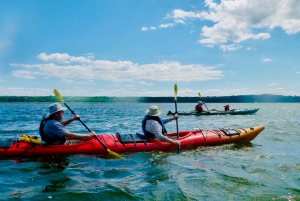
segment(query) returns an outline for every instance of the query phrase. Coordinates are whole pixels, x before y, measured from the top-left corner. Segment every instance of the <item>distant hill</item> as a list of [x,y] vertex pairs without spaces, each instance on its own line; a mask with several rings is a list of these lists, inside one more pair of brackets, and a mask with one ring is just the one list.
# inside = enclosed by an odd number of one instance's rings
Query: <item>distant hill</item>
[[[253,102],[262,103],[293,103],[300,102],[300,96],[289,96],[275,95],[263,94],[261,95],[247,95],[225,96],[216,96],[202,97],[202,101],[209,103],[255,103]],[[174,102],[174,97],[107,97],[103,96],[95,97],[76,97],[71,96],[67,97],[63,97],[66,102],[126,102],[163,103],[169,103]],[[59,102],[55,96],[0,96],[0,102]],[[186,103],[196,103],[201,99],[198,97],[179,97],[177,98],[177,102]]]

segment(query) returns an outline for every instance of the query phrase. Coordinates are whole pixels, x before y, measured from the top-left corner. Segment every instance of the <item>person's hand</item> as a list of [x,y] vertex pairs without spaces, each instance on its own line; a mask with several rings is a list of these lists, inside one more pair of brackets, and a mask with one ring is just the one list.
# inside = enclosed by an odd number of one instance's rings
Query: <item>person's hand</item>
[[75,114],[73,118],[73,120],[79,120],[80,118],[80,116],[76,114]]
[[179,118],[179,115],[177,114],[175,114],[172,119],[173,120],[175,120]]
[[91,140],[92,139],[96,136],[96,133],[93,131],[92,131],[88,134]]
[[179,147],[181,144],[180,140],[176,140],[175,142]]

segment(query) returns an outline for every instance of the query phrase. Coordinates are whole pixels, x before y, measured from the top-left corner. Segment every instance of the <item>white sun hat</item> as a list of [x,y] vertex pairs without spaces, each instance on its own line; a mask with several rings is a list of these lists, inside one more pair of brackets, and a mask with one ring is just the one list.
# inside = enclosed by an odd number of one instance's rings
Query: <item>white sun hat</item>
[[159,107],[155,105],[154,105],[150,106],[150,107],[146,112],[147,115],[152,116],[158,116],[162,113],[162,109]]
[[60,111],[64,111],[68,109],[63,107],[62,107],[60,103],[54,103],[49,106],[49,111],[47,115],[46,116],[48,117],[53,114]]

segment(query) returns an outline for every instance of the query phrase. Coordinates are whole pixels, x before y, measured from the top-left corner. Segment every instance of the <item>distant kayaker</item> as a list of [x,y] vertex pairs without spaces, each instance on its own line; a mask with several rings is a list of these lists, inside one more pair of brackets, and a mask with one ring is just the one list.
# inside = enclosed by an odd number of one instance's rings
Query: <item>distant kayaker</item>
[[202,106],[204,103],[202,101],[198,101],[198,103],[195,107],[195,110],[198,112],[208,112],[210,111],[205,111]]
[[[65,127],[66,126],[72,122],[80,119],[80,116],[76,114],[74,117],[68,120],[62,121],[64,115],[64,111],[68,108],[61,107],[60,103],[54,103],[49,106],[49,113],[45,116],[43,118],[40,124],[40,126],[39,130],[42,140],[46,142],[46,144],[74,144],[83,141],[94,139],[95,132],[93,131],[88,134],[82,134],[72,133],[68,131]],[[66,139],[69,138],[68,140]]]
[[224,106],[223,106],[225,111],[230,111],[230,108],[228,104]]
[[170,122],[179,118],[178,114],[175,114],[172,118],[166,119],[162,119],[158,116],[163,112],[161,108],[155,105],[153,105],[146,111],[146,115],[144,118],[142,122],[142,128],[144,135],[148,138],[152,139],[156,139],[173,144],[180,145],[180,141],[178,140],[173,140],[167,137],[167,131],[165,127],[165,124]]

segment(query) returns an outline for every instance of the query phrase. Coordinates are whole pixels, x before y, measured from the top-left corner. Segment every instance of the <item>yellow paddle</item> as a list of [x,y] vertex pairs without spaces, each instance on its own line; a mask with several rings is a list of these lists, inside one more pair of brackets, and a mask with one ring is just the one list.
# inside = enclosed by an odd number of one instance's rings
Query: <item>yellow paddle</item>
[[[175,114],[178,114],[177,107],[177,98],[178,88],[176,83],[174,86],[174,95],[175,109]],[[179,137],[178,124],[178,119],[176,119],[176,123],[177,133],[177,138],[179,141]],[[178,153],[180,153],[180,145],[178,145]]]
[[[116,158],[124,158],[118,154],[117,153],[112,151],[108,149],[106,145],[95,135],[96,136],[94,136],[97,141],[105,148],[110,155],[115,157]],[[57,99],[63,103],[71,112],[74,116],[75,114],[75,112],[66,104],[58,90],[54,89],[54,93]],[[92,131],[83,123],[81,119],[79,119],[79,120],[86,129],[90,132]]]

